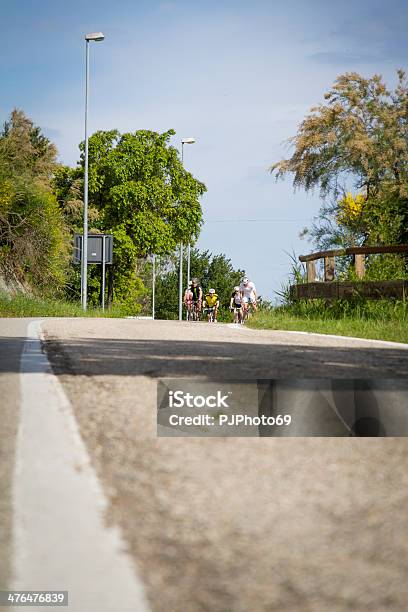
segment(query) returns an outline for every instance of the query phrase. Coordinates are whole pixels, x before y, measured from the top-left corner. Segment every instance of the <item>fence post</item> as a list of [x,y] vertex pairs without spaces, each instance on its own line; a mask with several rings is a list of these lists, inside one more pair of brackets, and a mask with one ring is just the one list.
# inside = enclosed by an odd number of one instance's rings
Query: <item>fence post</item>
[[314,282],[316,279],[316,275],[315,262],[314,260],[312,261],[308,261],[306,262],[307,276],[307,281],[310,282]]
[[326,281],[330,281],[334,280],[335,272],[335,258],[330,256],[324,258],[324,280]]
[[363,254],[356,254],[355,257],[355,271],[358,278],[363,278],[365,274],[365,255]]

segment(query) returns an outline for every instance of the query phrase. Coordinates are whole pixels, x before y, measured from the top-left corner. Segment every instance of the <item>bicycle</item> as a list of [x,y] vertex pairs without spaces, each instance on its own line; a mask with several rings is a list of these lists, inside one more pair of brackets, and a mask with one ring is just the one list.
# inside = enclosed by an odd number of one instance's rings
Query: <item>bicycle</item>
[[189,302],[185,304],[186,308],[186,320],[187,322],[193,320],[193,304],[190,302]]
[[200,317],[200,304],[197,302],[192,302],[187,305],[187,309],[186,320],[189,321],[199,321]]
[[233,315],[233,323],[236,324],[241,324],[243,321],[243,315],[242,306],[236,306],[229,309],[232,311]]
[[215,308],[214,306],[212,307],[207,307],[206,309],[207,319],[209,323],[214,323],[216,319],[215,318]]
[[241,323],[243,323],[250,318],[255,310],[253,302],[244,302],[243,305],[243,310]]

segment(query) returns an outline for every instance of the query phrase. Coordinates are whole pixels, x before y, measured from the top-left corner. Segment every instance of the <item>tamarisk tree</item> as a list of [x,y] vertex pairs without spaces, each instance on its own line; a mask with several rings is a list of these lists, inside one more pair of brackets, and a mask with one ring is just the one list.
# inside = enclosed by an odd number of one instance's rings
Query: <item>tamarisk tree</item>
[[[405,73],[400,69],[396,87],[392,91],[387,88],[380,75],[365,78],[356,73],[347,73],[338,77],[329,92],[325,94],[325,102],[313,108],[300,125],[297,134],[288,141],[294,149],[292,156],[272,165],[271,172],[279,179],[291,173],[294,187],[309,190],[318,188],[324,202],[320,216],[320,223],[312,229],[312,235],[321,246],[336,244],[392,242],[399,243],[408,241],[408,89]],[[358,199],[360,208],[358,218],[355,212],[348,220],[345,215],[344,200],[353,197]],[[350,184],[355,189],[355,196],[346,193],[350,191]]]

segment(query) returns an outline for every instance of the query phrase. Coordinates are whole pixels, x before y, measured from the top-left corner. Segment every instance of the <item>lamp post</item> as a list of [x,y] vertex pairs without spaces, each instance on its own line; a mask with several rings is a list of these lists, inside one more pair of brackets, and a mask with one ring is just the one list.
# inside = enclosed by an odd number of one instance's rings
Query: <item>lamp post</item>
[[87,309],[87,280],[88,248],[87,244],[88,232],[88,110],[89,88],[89,44],[91,40],[96,42],[104,40],[104,35],[100,32],[85,34],[86,46],[86,75],[85,98],[85,149],[84,172],[84,206],[83,227],[81,279],[81,299],[83,311]]
[[[182,321],[182,309],[183,287],[183,269],[182,271],[183,264],[183,245],[184,244],[180,243],[180,251],[179,274],[179,320]],[[190,137],[182,139],[181,143],[182,147],[182,165],[184,161],[184,144],[195,144],[195,138]],[[188,243],[187,252],[187,283],[189,283],[190,277],[190,243]]]

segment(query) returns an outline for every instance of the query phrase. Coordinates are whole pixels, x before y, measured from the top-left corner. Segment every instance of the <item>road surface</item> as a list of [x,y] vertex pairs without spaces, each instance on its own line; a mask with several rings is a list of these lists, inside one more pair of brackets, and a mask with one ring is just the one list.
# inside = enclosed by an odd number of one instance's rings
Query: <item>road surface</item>
[[[135,576],[142,583],[149,609],[155,612],[228,612],[405,610],[408,593],[406,578],[408,545],[406,518],[408,472],[405,465],[408,451],[405,438],[156,438],[156,382],[159,377],[191,377],[233,379],[306,377],[361,378],[395,377],[403,380],[408,374],[408,348],[342,338],[335,339],[282,332],[263,332],[225,326],[128,320],[50,319],[43,324],[48,356],[69,401],[69,407],[108,504],[102,514],[105,528],[117,527],[133,564]],[[14,539],[12,503],[16,487],[14,465],[18,425],[24,416],[19,411],[21,400],[20,354],[26,338],[27,321],[1,320],[2,348],[0,361],[1,425],[1,530],[1,585],[12,585]],[[75,612],[96,612],[97,608],[70,607]],[[109,589],[109,576],[101,576],[102,583]],[[30,434],[41,437],[34,422]],[[48,482],[49,494],[56,483]],[[26,360],[26,375],[31,363]]]

